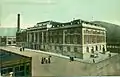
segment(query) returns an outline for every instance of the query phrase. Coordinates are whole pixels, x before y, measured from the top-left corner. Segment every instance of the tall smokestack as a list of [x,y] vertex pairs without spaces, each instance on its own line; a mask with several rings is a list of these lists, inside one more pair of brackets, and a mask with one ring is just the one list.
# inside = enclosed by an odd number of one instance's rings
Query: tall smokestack
[[18,14],[17,17],[17,32],[21,31],[20,30],[20,14]]

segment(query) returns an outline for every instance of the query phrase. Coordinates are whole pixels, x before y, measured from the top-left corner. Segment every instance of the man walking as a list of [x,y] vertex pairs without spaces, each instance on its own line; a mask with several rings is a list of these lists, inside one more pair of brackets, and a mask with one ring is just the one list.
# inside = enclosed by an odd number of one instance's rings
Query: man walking
[[22,47],[23,51],[24,51],[24,49],[26,48]]
[[93,58],[93,63],[95,63],[95,60]]

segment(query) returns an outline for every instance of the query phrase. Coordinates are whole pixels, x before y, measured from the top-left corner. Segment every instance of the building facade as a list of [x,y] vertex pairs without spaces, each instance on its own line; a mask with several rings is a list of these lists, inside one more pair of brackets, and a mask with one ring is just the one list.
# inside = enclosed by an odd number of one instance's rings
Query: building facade
[[42,50],[49,52],[57,53],[68,56],[74,56],[78,58],[83,58],[83,55],[86,53],[103,52],[107,51],[106,50],[106,32],[105,28],[99,26],[99,25],[89,22],[78,19],[79,20],[75,20],[65,23],[63,23],[51,21],[47,21],[38,23],[33,27],[29,28],[26,30],[27,36],[26,41],[24,45],[29,48],[33,49]]
[[10,37],[6,37],[6,45],[14,45],[15,47],[16,43],[16,37],[14,36],[8,36]]
[[95,23],[94,26],[92,23],[92,25],[84,23],[82,24],[83,28],[82,29],[83,33],[82,31],[83,39],[84,39],[83,42],[83,51],[86,52],[92,52],[93,53],[99,51],[105,53],[106,50],[107,52],[106,47],[106,32],[105,28],[103,28],[99,26],[98,27]]

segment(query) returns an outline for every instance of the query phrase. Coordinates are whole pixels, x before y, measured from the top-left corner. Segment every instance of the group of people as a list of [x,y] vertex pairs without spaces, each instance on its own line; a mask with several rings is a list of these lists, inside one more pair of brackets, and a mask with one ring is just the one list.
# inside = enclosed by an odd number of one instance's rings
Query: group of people
[[74,61],[74,57],[70,57],[72,56],[68,57],[70,58],[70,62],[73,61]]
[[25,48],[24,47],[20,47],[20,51],[24,51]]
[[51,62],[51,56],[47,56],[49,57],[42,57],[41,62],[41,64],[50,64]]

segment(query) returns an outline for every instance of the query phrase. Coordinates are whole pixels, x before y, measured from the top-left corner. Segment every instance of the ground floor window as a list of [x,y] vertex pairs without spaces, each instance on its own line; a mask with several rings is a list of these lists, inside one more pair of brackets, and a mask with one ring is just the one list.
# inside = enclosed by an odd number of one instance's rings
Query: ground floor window
[[70,51],[70,46],[68,46],[67,49],[67,51],[71,52]]
[[74,52],[77,52],[77,47],[74,47]]
[[86,48],[87,52],[89,52],[89,47]]
[[11,44],[11,41],[8,41],[8,44]]
[[14,45],[16,42],[17,41],[13,41]]

